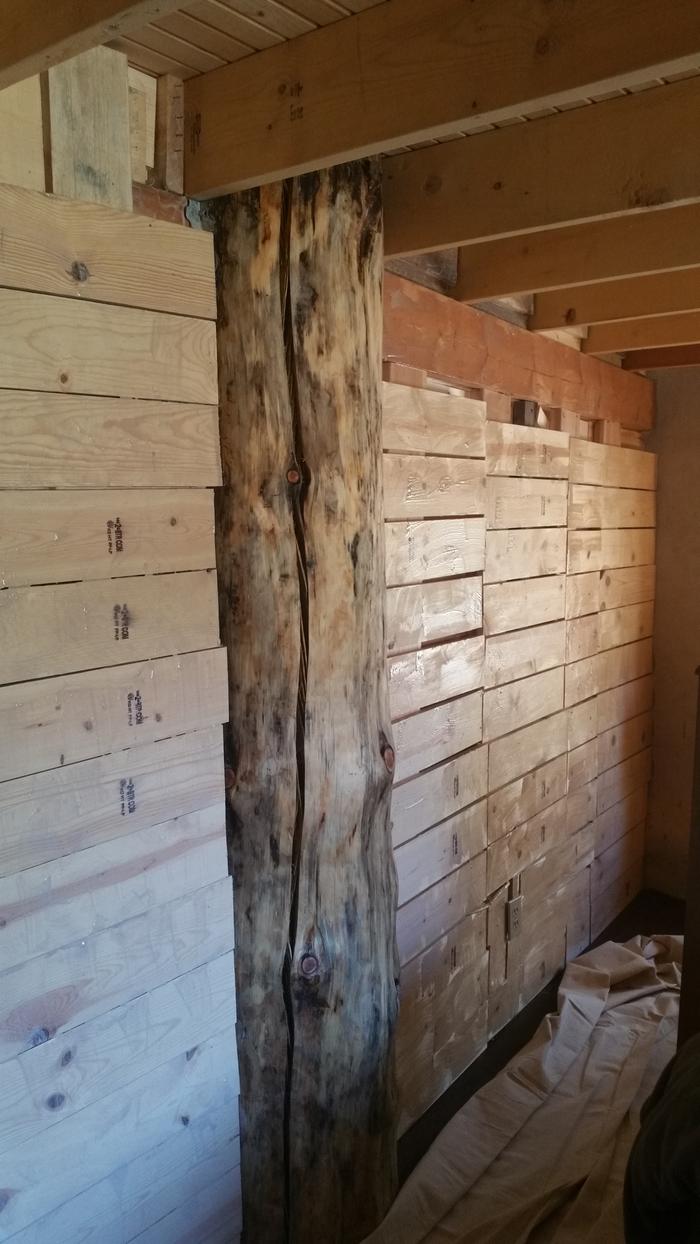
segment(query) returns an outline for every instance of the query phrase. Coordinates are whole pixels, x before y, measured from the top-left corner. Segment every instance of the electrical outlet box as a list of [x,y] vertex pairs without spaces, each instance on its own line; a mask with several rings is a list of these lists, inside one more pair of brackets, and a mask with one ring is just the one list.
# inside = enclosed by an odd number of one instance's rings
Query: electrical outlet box
[[517,896],[508,901],[507,906],[507,934],[508,940],[514,940],[520,935],[522,919],[522,907],[523,901],[522,896]]

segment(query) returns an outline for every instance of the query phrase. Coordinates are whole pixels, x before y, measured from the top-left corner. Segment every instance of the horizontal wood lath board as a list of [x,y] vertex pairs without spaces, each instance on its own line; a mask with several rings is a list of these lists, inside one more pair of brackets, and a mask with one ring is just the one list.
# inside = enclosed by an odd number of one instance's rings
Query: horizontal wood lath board
[[525,628],[488,637],[485,644],[484,685],[488,688],[512,682],[563,664],[565,659],[566,635],[566,624],[563,620]]
[[225,648],[214,649],[9,685],[0,688],[0,781],[69,764],[139,744],[202,729],[227,720],[228,704],[226,685],[227,654]]
[[516,779],[488,797],[488,842],[492,843],[518,826],[534,817],[566,795],[567,779],[567,756],[563,754]]
[[392,731],[396,753],[395,780],[400,781],[470,748],[482,740],[482,691],[480,689],[434,707],[429,708],[395,723]]
[[588,419],[609,419],[638,430],[649,430],[653,421],[653,387],[649,381],[591,358],[551,340],[516,327],[388,272],[384,284],[384,355],[418,367],[453,384],[470,385],[514,393],[548,407],[564,408]]
[[396,850],[395,857],[399,889],[398,901],[401,906],[463,865],[486,849],[486,802],[482,800],[408,842]]
[[417,517],[471,516],[484,514],[486,502],[485,472],[483,460],[431,456],[384,454],[383,464],[385,516],[387,520]]
[[205,490],[132,490],[41,492],[0,492],[0,582],[4,587],[98,579],[213,568],[215,564],[213,492]]
[[653,528],[655,521],[655,493],[648,491],[629,488],[611,488],[572,484],[569,511],[569,525],[571,529],[600,528]]
[[533,429],[515,424],[489,421],[486,425],[486,468],[489,475],[538,477],[567,479],[569,475],[569,436],[565,433],[538,429],[537,436],[533,436]]
[[[166,820],[221,803],[223,793],[222,737],[219,727],[131,749],[31,776],[13,779],[0,785],[0,876],[6,876]],[[51,823],[51,834],[46,834],[46,824]]]
[[391,811],[393,844],[395,848],[432,826],[486,796],[488,747],[475,748],[394,788]]
[[492,476],[487,480],[487,525],[489,529],[524,528],[566,526],[567,518],[567,500],[568,486],[565,480],[534,480]]
[[388,589],[386,596],[386,645],[388,654],[419,648],[423,644],[480,629],[482,624],[482,576],[474,576],[415,584]]
[[397,941],[402,966],[441,937],[462,920],[471,915],[477,937],[485,924],[486,911],[478,912],[486,897],[486,852],[484,851],[401,907],[397,913]]
[[49,298],[40,294],[0,289],[0,331],[4,343],[0,363],[0,388],[5,388],[217,404],[215,326],[212,322],[183,316],[96,303],[79,302],[66,298]]
[[655,490],[656,486],[657,456],[651,453],[598,444],[571,438],[571,462],[570,477],[572,482],[588,485],[603,485],[608,487]]
[[78,488],[201,487],[221,484],[218,421],[218,409],[214,406],[64,394],[0,390],[0,489]]
[[406,385],[383,382],[383,445],[385,450],[397,453],[435,454],[475,458],[484,458],[485,403]]
[[485,523],[483,518],[444,519],[388,522],[385,527],[386,539],[386,577],[388,586],[415,583],[426,580],[441,579],[473,573],[482,570],[484,565]]
[[484,638],[478,636],[436,646],[388,660],[389,693],[392,719],[397,719],[427,706],[479,688],[483,684]]
[[102,204],[64,199],[12,186],[0,185],[0,229],[3,240],[1,287],[114,304],[213,320],[216,316],[213,245],[211,234],[144,217],[136,213],[116,211]]
[[631,566],[651,565],[655,560],[655,532],[653,528],[635,530],[631,528],[626,530],[607,529],[599,530],[570,530],[568,536],[568,574],[595,571],[602,571]]
[[530,529],[515,529],[490,531],[485,554],[484,584],[488,584],[534,577],[562,574],[566,570],[567,547],[567,531],[563,528]]
[[488,636],[562,619],[565,613],[565,601],[566,579],[565,575],[549,575],[503,583],[487,584],[484,590],[484,632]]
[[0,593],[0,684],[59,674],[217,646],[219,637],[216,577],[213,571],[199,571],[176,575],[151,576],[9,589]]

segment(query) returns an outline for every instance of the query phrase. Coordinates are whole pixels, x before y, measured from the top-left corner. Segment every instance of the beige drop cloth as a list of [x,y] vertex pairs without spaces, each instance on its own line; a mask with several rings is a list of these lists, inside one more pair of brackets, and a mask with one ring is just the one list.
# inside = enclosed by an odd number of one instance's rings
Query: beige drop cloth
[[682,939],[666,936],[634,939],[623,946],[609,942],[574,961],[567,968],[560,987],[558,1015],[546,1017],[532,1041],[452,1119],[402,1189],[386,1219],[364,1244],[559,1244],[623,1244],[621,1192],[626,1161],[638,1124],[640,1108],[675,1051]]

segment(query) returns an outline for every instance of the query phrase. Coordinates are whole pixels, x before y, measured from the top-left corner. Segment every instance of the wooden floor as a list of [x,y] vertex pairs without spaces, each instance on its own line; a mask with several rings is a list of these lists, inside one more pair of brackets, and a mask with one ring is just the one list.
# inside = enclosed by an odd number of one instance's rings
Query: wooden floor
[[[501,1071],[518,1050],[531,1039],[544,1016],[556,1008],[557,991],[561,977],[561,972],[491,1041],[484,1052],[401,1138],[398,1151],[400,1180],[405,1180],[445,1125],[474,1093]],[[595,941],[595,946],[606,940],[624,941],[639,933],[683,933],[685,904],[653,890],[645,890],[638,895]]]

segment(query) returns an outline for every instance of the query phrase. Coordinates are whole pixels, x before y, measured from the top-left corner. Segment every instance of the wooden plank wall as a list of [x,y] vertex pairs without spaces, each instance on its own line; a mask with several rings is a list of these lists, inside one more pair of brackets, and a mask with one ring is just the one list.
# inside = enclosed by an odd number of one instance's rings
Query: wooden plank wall
[[[409,386],[414,373],[403,368],[402,384],[385,382],[384,448],[387,533],[387,643],[396,753],[393,831],[399,886],[398,934],[402,968],[398,1045],[403,1129],[412,1123],[569,958],[581,952],[641,887],[651,731],[655,457],[642,451],[593,443],[563,431],[508,423],[511,402],[489,393],[478,399]],[[585,434],[589,428],[576,418],[572,430]]]
[[212,489],[219,481],[214,275],[211,237],[93,204],[0,185],[2,349],[0,353],[0,1049],[0,1214],[3,1236],[24,1244],[107,1244],[229,1241],[239,1225],[238,1082],[234,1034],[233,911],[226,850],[221,722],[227,718],[226,652],[219,646]]

